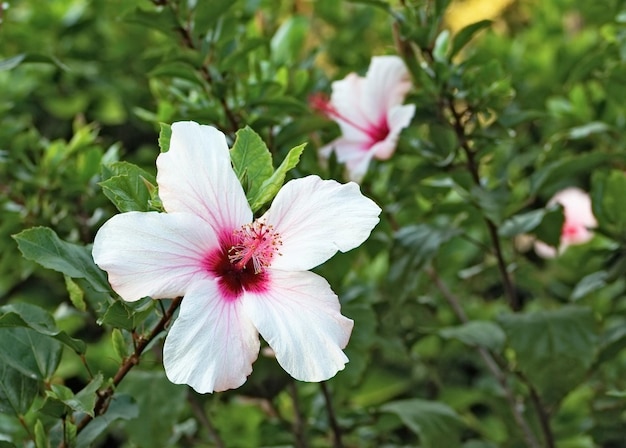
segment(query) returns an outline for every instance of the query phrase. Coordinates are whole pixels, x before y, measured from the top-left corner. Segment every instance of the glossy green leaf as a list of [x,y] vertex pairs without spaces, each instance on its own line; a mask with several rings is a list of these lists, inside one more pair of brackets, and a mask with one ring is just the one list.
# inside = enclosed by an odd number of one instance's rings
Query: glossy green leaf
[[100,184],[104,193],[118,209],[120,212],[137,211],[147,211],[151,210],[150,202],[151,194],[149,186],[153,187],[156,182],[155,177],[144,170],[133,164],[126,162],[116,162],[110,165],[104,165],[102,169],[102,178],[104,179]]
[[35,437],[35,444],[36,448],[48,448],[49,446],[45,430],[43,424],[40,419],[37,419],[34,427]]
[[86,311],[86,304],[84,298],[85,293],[77,283],[73,281],[71,277],[65,275],[64,277],[66,286],[70,299],[72,303],[78,310],[82,311]]
[[626,174],[620,170],[612,170],[610,171],[599,171],[593,174],[592,179],[591,197],[594,216],[597,218],[600,227],[604,228],[617,238],[626,236],[626,207],[624,207],[624,191],[626,191]]
[[446,63],[450,55],[450,34],[449,30],[445,29],[440,32],[435,41],[433,52],[433,58],[437,61],[442,63]]
[[20,251],[25,258],[38,263],[44,267],[60,272],[73,278],[84,278],[97,291],[107,293],[110,289],[105,274],[95,265],[89,248],[61,240],[52,229],[45,227],[35,227],[21,232],[12,236],[17,242]]
[[43,335],[50,336],[69,347],[76,352],[80,354],[85,352],[86,346],[84,342],[80,340],[72,338],[64,332],[57,329],[55,322],[51,315],[45,310],[34,305],[18,302],[0,307],[0,329],[5,328],[19,328],[17,327],[29,328]]
[[441,447],[454,448],[460,446],[460,437],[459,433],[462,426],[460,418],[456,412],[444,403],[417,399],[408,399],[388,403],[381,407],[381,411],[393,413],[397,415],[407,427],[419,436],[421,445],[426,448],[437,448]]
[[48,395],[57,399],[74,411],[87,414],[93,417],[95,404],[98,397],[97,391],[103,383],[103,377],[101,372],[92,379],[88,385],[75,395],[67,386],[55,384],[51,385],[51,390]]
[[526,377],[535,385],[544,401],[549,404],[555,404],[583,380],[596,355],[597,343],[596,325],[592,311],[585,307],[568,306],[555,310],[538,311],[526,314],[509,314],[500,316],[499,321],[507,336],[509,346],[515,351],[517,364]]
[[283,185],[287,172],[295,167],[298,163],[306,145],[307,144],[302,144],[291,149],[279,167],[274,171],[272,175],[263,182],[256,195],[249,198],[252,210],[256,211],[262,206],[273,199]]

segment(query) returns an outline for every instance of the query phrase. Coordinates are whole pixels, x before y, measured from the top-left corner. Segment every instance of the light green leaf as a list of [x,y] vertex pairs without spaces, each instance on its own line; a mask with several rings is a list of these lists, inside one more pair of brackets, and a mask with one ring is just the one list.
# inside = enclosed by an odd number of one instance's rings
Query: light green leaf
[[249,203],[252,203],[252,199],[261,193],[263,183],[272,176],[273,168],[271,155],[267,147],[259,135],[247,126],[237,131],[235,143],[230,151],[231,158],[234,170],[239,180],[243,186]]
[[285,178],[287,172],[295,167],[298,163],[306,145],[307,144],[301,144],[291,149],[286,157],[278,168],[273,173],[269,178],[265,180],[255,196],[249,196],[250,208],[255,212],[262,206],[273,199],[283,185]]
[[526,314],[506,314],[498,319],[507,336],[509,346],[514,350],[519,368],[530,381],[538,388],[540,395],[547,404],[555,404],[583,380],[596,355],[597,341],[596,326],[592,310],[585,307],[568,306],[557,310],[540,311]]
[[381,407],[381,411],[393,413],[397,415],[407,427],[419,436],[421,445],[426,448],[438,448],[443,447],[450,448],[459,447],[460,443],[459,430],[461,426],[461,419],[453,409],[443,403],[418,399],[409,399],[389,403]]
[[297,60],[304,45],[305,40],[309,32],[309,22],[307,18],[302,16],[289,16],[278,29],[272,38],[270,45],[272,58],[277,64],[286,64],[291,63]]
[[123,361],[128,356],[128,352],[127,345],[122,333],[118,328],[114,328],[111,335],[114,349],[118,357]]
[[171,125],[164,123],[159,123],[160,127],[160,131],[158,141],[159,147],[161,152],[164,153],[168,151],[169,149],[172,131],[171,130]]
[[449,30],[445,29],[440,32],[435,41],[433,52],[433,57],[436,61],[444,63],[448,61],[449,54],[450,48],[450,34]]
[[43,424],[40,419],[37,419],[34,427],[35,437],[35,444],[36,448],[49,448],[49,446],[45,430]]
[[82,311],[86,311],[86,304],[84,298],[84,292],[77,283],[73,281],[71,277],[64,275],[65,282],[66,286],[70,299],[72,303],[78,310]]
[[45,227],[35,227],[24,231],[12,236],[17,242],[20,251],[26,259],[37,262],[44,267],[60,272],[74,278],[84,278],[97,292],[109,292],[110,289],[104,273],[95,265],[88,247],[62,241],[52,229]]
[[29,328],[43,335],[50,336],[69,347],[76,352],[80,354],[84,353],[86,348],[85,343],[80,340],[72,338],[64,332],[57,329],[55,322],[51,315],[43,309],[31,304],[17,302],[0,307],[0,329],[5,328],[16,328],[18,327]]
[[465,344],[473,347],[477,346],[486,348],[497,352],[501,351],[505,343],[506,337],[505,333],[496,323],[488,321],[470,321],[459,326],[444,328],[439,331],[440,336],[447,339],[455,339]]

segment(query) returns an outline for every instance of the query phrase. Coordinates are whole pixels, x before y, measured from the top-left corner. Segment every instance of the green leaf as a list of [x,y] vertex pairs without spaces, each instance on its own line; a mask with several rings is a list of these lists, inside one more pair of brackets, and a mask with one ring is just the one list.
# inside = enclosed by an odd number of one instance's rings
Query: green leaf
[[86,311],[86,304],[84,298],[84,292],[77,283],[73,281],[71,277],[64,275],[65,282],[66,286],[70,299],[72,303],[78,310],[82,311]]
[[171,383],[166,377],[163,371],[146,371],[132,370],[120,385],[118,391],[133,397],[136,401],[138,409],[138,418],[128,423],[125,427],[130,439],[136,446],[155,447],[163,446],[163,442],[169,439],[174,431],[174,427],[179,421],[179,417],[188,407],[187,396],[188,387]]
[[22,53],[12,57],[6,59],[0,60],[0,71],[10,70],[18,66],[25,59],[26,55]]
[[490,27],[493,22],[490,20],[481,20],[481,21],[468,25],[462,29],[454,36],[452,44],[452,49],[450,53],[450,58],[454,57],[457,53],[463,49],[469,41],[473,38],[475,34],[484,29]]
[[86,346],[84,342],[80,340],[72,338],[64,332],[57,329],[54,320],[50,314],[43,309],[31,304],[17,302],[0,307],[0,329],[5,328],[16,328],[18,327],[29,328],[43,335],[50,336],[62,343],[66,345],[79,354],[83,354],[86,350]]
[[123,361],[128,356],[128,352],[127,345],[122,333],[118,328],[114,328],[111,335],[114,349],[118,357]]
[[17,370],[28,377],[39,380],[48,380],[55,371],[60,361],[62,350],[62,346],[57,340],[28,328],[21,328],[17,327],[9,328],[0,328],[0,364],[6,364]]
[[103,181],[98,184],[102,187],[104,193],[118,209],[120,212],[137,211],[150,211],[151,189],[157,189],[154,185],[156,182],[155,177],[139,167],[133,164],[126,162],[114,162],[113,164],[107,165],[103,165],[102,174]]
[[496,352],[500,352],[504,346],[506,339],[506,335],[500,326],[493,322],[487,321],[470,321],[459,326],[453,327],[449,327],[439,330],[439,335],[444,338],[449,339],[455,339],[463,343],[472,347],[483,347],[492,350]]
[[560,245],[561,233],[565,218],[563,213],[563,209],[560,204],[556,204],[544,210],[547,210],[540,223],[532,232],[541,240],[547,244],[556,248]]
[[291,149],[286,157],[281,164],[271,176],[263,182],[260,188],[255,196],[249,196],[250,205],[253,212],[257,211],[262,206],[273,199],[283,185],[285,178],[287,172],[295,167],[298,163],[306,145],[307,144],[301,144]]
[[162,122],[159,123],[160,127],[158,142],[160,150],[163,154],[169,150],[172,132],[171,125]]
[[56,384],[51,385],[51,391],[47,392],[48,396],[58,399],[74,411],[87,414],[93,417],[95,404],[98,397],[97,392],[103,381],[103,375],[100,373],[94,377],[88,385],[75,395],[68,387],[62,385]]
[[234,170],[245,190],[249,203],[253,203],[251,199],[261,194],[263,183],[272,176],[273,168],[271,155],[267,147],[259,135],[247,126],[237,131],[235,142],[230,152]]
[[36,262],[46,268],[60,272],[73,278],[84,278],[97,292],[109,292],[110,289],[104,273],[95,264],[92,258],[90,250],[86,247],[66,242],[60,239],[52,229],[45,227],[35,227],[24,231],[12,236],[18,242],[18,248],[26,259]]
[[[560,239],[563,215],[560,205],[550,206],[550,207],[517,214],[506,220],[502,224],[499,228],[499,235],[506,238],[511,238],[520,234],[529,233],[542,226],[543,233],[551,228],[556,230],[545,236],[549,237],[550,241],[545,241],[549,244],[558,245]],[[541,224],[548,224],[543,226]]]
[[449,30],[445,29],[440,32],[435,41],[433,52],[433,58],[438,62],[445,63],[448,61],[450,48],[450,34]]
[[122,394],[116,394],[112,399],[110,404],[105,414],[94,418],[78,435],[76,441],[77,448],[89,448],[97,437],[102,433],[115,421],[120,419],[125,420],[129,420],[138,417],[138,408],[132,397]]
[[426,224],[418,224],[404,227],[397,231],[394,237],[394,246],[392,250],[392,258],[394,261],[390,275],[391,281],[397,281],[400,277],[410,275],[420,269],[427,263],[435,257],[442,245],[462,232],[456,228],[439,228]]
[[583,380],[595,357],[597,345],[596,325],[591,308],[569,306],[556,310],[541,311],[525,314],[513,314],[503,315],[498,319],[507,336],[509,346],[514,350],[519,368],[538,390],[540,395],[547,404],[555,404]]
[[547,186],[559,184],[565,179],[571,179],[582,173],[588,173],[597,167],[611,162],[611,155],[600,152],[594,151],[575,157],[564,157],[537,170],[531,176],[531,194],[536,194]]
[[37,419],[34,427],[35,437],[35,444],[36,448],[49,448],[49,446],[45,430],[43,424],[40,419]]
[[279,65],[292,63],[297,60],[302,50],[306,38],[309,32],[309,20],[305,17],[292,15],[283,22],[274,35],[270,43],[272,58]]
[[612,170],[610,171],[598,171],[593,174],[592,179],[591,197],[593,212],[600,226],[610,232],[612,236],[618,238],[626,236],[626,208],[623,203],[623,196],[626,189],[626,175],[620,170]]
[[39,385],[36,380],[24,374],[5,363],[0,363],[0,413],[11,413],[17,416],[25,414],[31,406],[38,393]]
[[459,430],[461,426],[461,420],[457,413],[451,408],[443,403],[418,399],[409,399],[391,402],[381,407],[381,411],[393,413],[397,415],[407,427],[419,436],[421,445],[426,448],[439,448],[441,447],[452,448],[460,446],[460,441]]

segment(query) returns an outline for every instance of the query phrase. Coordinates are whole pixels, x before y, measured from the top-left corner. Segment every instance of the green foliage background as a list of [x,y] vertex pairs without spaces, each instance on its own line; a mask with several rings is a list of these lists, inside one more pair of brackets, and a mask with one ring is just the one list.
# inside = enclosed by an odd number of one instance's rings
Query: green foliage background
[[[418,0],[387,1],[152,0],[64,0],[41,2],[21,0],[3,3],[0,15],[0,308],[0,446],[113,446],[136,447],[199,446],[395,447],[405,446],[478,448],[539,446],[571,448],[626,447],[626,252],[626,139],[626,4],[620,0],[491,1],[490,19],[457,29],[463,8],[477,7],[478,1]],[[397,54],[405,59],[415,85],[407,100],[418,108],[391,161],[372,164],[361,189],[384,209],[380,223],[363,247],[336,257],[317,269],[339,294],[344,314],[355,320],[346,369],[324,384],[295,383],[270,357],[260,356],[247,383],[238,390],[203,396],[166,380],[161,361],[162,331],[177,303],[121,302],[91,259],[90,244],[101,223],[117,212],[160,209],[153,161],[167,141],[167,123],[186,119],[216,126],[276,168],[251,177],[258,159],[232,158],[254,210],[262,210],[285,178],[314,174],[343,180],[343,168],[333,161],[320,164],[315,150],[340,134],[337,126],[308,108],[309,95],[330,90],[330,83],[354,71],[364,75],[372,55]],[[570,185],[589,191],[599,226],[591,243],[571,247],[554,259],[539,259],[528,242],[532,237],[557,246],[563,219],[562,208],[545,206],[553,194]],[[118,385],[115,377],[125,363],[134,366]]]

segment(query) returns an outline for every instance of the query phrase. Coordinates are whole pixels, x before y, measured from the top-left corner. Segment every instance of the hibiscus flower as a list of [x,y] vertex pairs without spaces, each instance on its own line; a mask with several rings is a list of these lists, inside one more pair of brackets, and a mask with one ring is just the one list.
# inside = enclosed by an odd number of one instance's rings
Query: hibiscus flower
[[342,80],[333,82],[330,102],[318,95],[312,98],[312,106],[337,122],[343,135],[319,150],[322,156],[327,158],[334,149],[338,162],[345,163],[350,179],[359,182],[365,174],[372,158],[383,160],[389,159],[395,151],[400,132],[409,125],[415,111],[415,105],[402,105],[405,97],[411,86],[410,75],[402,59],[396,56],[380,56],[373,57],[365,78],[352,73]]
[[[590,229],[597,226],[597,222],[593,214],[591,200],[588,194],[579,188],[569,187],[556,193],[549,201],[547,205],[559,204],[563,207],[564,221],[562,228],[558,253],[562,253],[568,246],[582,244],[587,242],[592,239],[593,233]],[[557,256],[557,250],[550,246],[540,241],[535,241],[535,252],[542,257],[547,258],[551,258]]]
[[324,262],[338,251],[345,252],[362,244],[378,221],[379,207],[361,194],[357,184],[344,184],[311,176],[286,183],[276,196],[269,210],[255,221],[244,192],[231,165],[230,155],[224,134],[214,128],[191,122],[173,123],[169,151],[158,155],[157,162],[159,194],[166,212],[129,212],[116,215],[104,224],[95,237],[93,255],[95,262],[105,271],[114,290],[126,301],[135,301],[145,296],[157,299],[184,296],[178,315],[167,335],[163,353],[166,374],[172,382],[189,385],[202,394],[239,387],[245,382],[260,349],[259,332],[272,348],[280,365],[297,380],[322,381],[335,375],[349,361],[343,352],[352,331],[353,321],[341,315],[339,302],[326,280],[309,270]]

